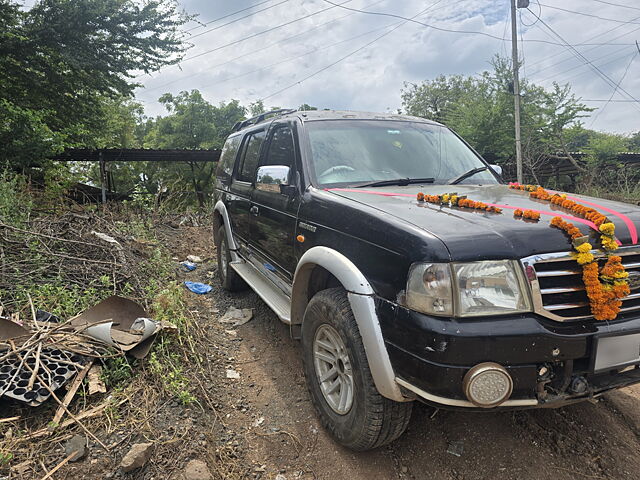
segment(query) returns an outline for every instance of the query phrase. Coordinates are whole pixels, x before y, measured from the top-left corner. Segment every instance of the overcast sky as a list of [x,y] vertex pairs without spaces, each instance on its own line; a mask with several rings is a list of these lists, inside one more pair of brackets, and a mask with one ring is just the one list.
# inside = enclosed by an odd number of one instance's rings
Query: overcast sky
[[[237,98],[244,105],[263,98],[267,106],[295,107],[303,103],[325,108],[377,111],[395,110],[401,107],[400,93],[404,82],[418,82],[431,79],[441,74],[474,74],[490,68],[489,62],[495,54],[511,55],[511,43],[479,34],[450,33],[393,18],[351,12],[318,0],[179,0],[187,12],[198,15],[198,21],[205,23],[247,7],[256,7],[204,26],[194,22],[184,27],[193,46],[180,66],[172,66],[140,79],[145,86],[136,92],[148,115],[165,113],[156,100],[165,92],[199,89],[207,100],[215,103]],[[521,76],[549,88],[554,81],[571,84],[576,95],[593,107],[606,107],[592,124],[591,118],[585,121],[586,127],[623,133],[640,130],[640,104],[621,100],[640,97],[640,55],[634,41],[640,38],[640,3],[634,0],[541,0],[541,4],[532,1],[531,10],[582,54],[586,60],[580,60],[564,46],[534,41],[561,43],[530,11],[520,10],[519,26],[521,33],[520,53],[524,63]],[[350,7],[411,17],[439,28],[481,32],[510,40],[509,0],[332,0]],[[604,18],[596,18],[551,8],[556,7]],[[579,43],[610,43],[604,46],[583,45]],[[623,77],[611,103],[606,103]],[[359,49],[361,50],[341,61],[337,61]],[[603,79],[596,69],[610,80]]]

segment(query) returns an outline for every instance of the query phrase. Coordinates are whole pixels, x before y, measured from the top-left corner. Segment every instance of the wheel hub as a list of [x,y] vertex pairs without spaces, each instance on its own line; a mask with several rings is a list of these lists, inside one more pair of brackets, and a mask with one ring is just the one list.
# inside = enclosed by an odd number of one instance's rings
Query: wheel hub
[[316,331],[313,343],[313,353],[315,370],[324,399],[333,411],[341,415],[347,414],[352,407],[354,395],[354,388],[353,373],[346,346],[337,330],[327,324],[323,324]]

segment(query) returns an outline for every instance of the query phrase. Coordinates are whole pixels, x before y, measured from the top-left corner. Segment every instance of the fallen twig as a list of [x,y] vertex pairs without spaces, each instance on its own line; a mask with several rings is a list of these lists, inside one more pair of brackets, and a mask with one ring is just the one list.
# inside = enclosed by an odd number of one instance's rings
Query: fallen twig
[[70,461],[78,452],[79,451],[74,451],[70,454],[43,477],[42,476],[41,480],[46,480],[50,478],[56,472]]
[[92,365],[94,364],[92,359],[77,375],[73,382],[70,386],[60,406],[57,410],[52,420],[53,423],[58,424],[64,415],[66,409],[73,398]]

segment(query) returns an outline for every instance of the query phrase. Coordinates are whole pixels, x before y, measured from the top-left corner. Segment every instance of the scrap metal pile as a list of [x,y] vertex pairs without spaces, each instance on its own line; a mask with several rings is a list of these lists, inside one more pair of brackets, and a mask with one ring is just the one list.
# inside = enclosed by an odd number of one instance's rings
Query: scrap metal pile
[[[118,296],[112,296],[66,322],[61,322],[55,317],[32,310],[33,314],[31,320],[21,325],[8,318],[0,316],[0,395],[34,406],[39,405],[53,396],[60,403],[68,404],[96,360],[127,354],[142,359],[149,351],[156,335],[164,327],[159,323],[150,319],[144,309],[135,302]],[[59,399],[55,392],[75,378],[63,402]]]

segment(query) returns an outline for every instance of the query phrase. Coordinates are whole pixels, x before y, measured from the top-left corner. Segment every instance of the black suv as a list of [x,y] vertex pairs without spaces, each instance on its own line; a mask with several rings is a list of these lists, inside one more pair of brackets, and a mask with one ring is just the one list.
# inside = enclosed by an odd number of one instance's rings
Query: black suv
[[[408,425],[413,399],[439,407],[465,409],[554,407],[595,397],[609,390],[640,382],[640,251],[636,226],[640,225],[640,209],[631,205],[585,197],[577,199],[604,212],[615,225],[621,259],[628,272],[631,294],[624,298],[619,316],[613,321],[597,321],[592,317],[581,274],[565,234],[546,221],[559,212],[576,223],[585,235],[594,234],[587,222],[502,183],[498,169],[486,163],[472,148],[445,126],[423,119],[401,115],[327,111],[288,111],[267,113],[238,124],[224,145],[216,177],[214,227],[220,280],[231,291],[250,286],[302,342],[305,373],[311,397],[325,427],[342,444],[358,451],[373,448],[396,439]],[[486,211],[417,200],[418,191],[429,197],[449,193],[494,206]],[[512,218],[516,209],[533,209],[542,213],[542,221]]]

